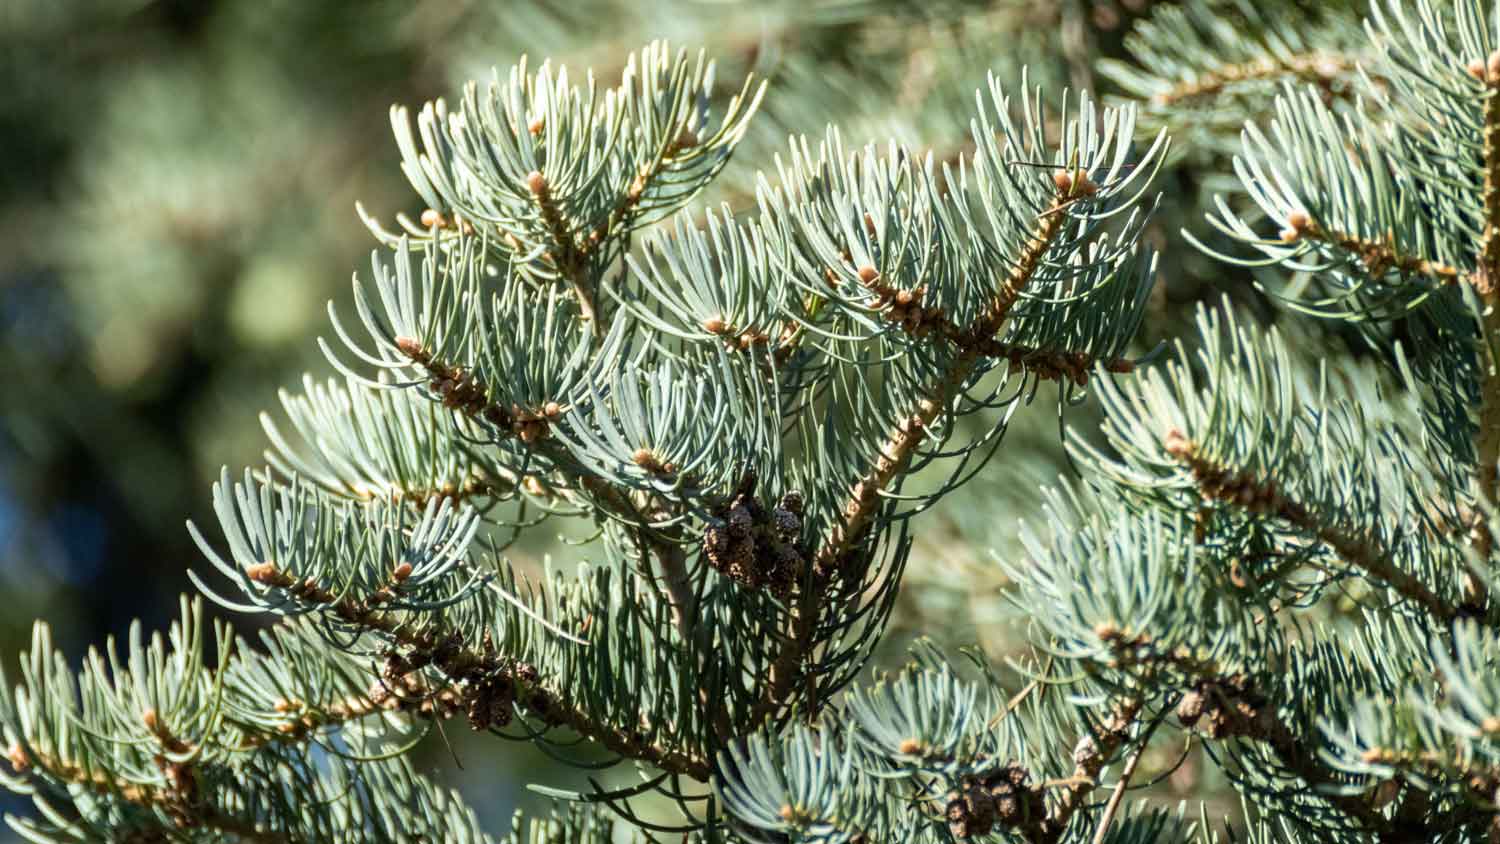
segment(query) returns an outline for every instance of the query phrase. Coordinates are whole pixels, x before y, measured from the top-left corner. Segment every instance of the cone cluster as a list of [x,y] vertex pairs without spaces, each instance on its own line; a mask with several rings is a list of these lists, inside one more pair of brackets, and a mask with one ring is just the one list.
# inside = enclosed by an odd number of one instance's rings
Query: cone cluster
[[791,491],[782,496],[776,505],[768,509],[755,498],[756,475],[747,471],[732,499],[711,512],[714,518],[705,529],[702,547],[704,556],[713,567],[730,578],[749,587],[769,589],[774,595],[785,598],[806,567],[808,555],[798,544],[803,518],[803,502],[800,493]]

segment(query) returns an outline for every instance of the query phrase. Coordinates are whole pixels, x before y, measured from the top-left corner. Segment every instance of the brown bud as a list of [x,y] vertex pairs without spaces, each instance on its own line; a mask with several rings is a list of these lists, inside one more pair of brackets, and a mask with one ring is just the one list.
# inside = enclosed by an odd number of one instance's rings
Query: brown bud
[[1205,705],[1205,698],[1202,692],[1194,690],[1186,693],[1180,700],[1176,709],[1176,714],[1183,724],[1190,727],[1200,719],[1204,711]]
[[540,198],[544,196],[548,190],[548,183],[544,175],[539,171],[532,171],[526,178],[527,184],[532,194]]
[[1192,444],[1181,431],[1174,428],[1168,431],[1164,439],[1164,446],[1167,453],[1174,457],[1181,458],[1189,456],[1193,448]]
[[898,750],[901,754],[910,755],[916,755],[920,753],[922,749],[922,744],[916,739],[912,738],[908,738],[901,741]]
[[420,358],[423,352],[422,344],[416,339],[409,337],[399,337],[395,339],[395,344],[401,352],[411,358],[415,359]]
[[726,329],[726,323],[720,316],[713,316],[702,321],[702,327],[706,332],[717,335],[724,333]]
[[1470,76],[1482,82],[1486,80],[1486,71],[1485,62],[1481,59],[1476,58],[1467,63],[1466,70]]
[[413,566],[408,562],[402,562],[395,567],[392,573],[392,579],[399,584],[409,578],[413,571]]
[[545,127],[545,120],[541,115],[531,120],[528,126],[528,132],[534,136],[541,134]]
[[866,284],[870,284],[879,277],[879,273],[874,266],[866,265],[859,269],[858,274],[861,281]]
[[7,758],[13,770],[18,773],[26,773],[31,767],[31,762],[24,748],[18,743],[10,746],[7,752]]
[[1297,209],[1290,212],[1287,217],[1286,221],[1289,228],[1296,231],[1300,234],[1306,232],[1311,224],[1311,220],[1307,212],[1301,209]]
[[1492,85],[1500,81],[1500,49],[1491,53],[1486,62],[1486,68],[1488,75],[1488,80]]
[[1080,173],[1074,184],[1074,193],[1081,196],[1088,197],[1096,195],[1099,189],[1097,184],[1092,181],[1086,174]]
[[423,226],[429,228],[437,227],[441,228],[446,226],[446,221],[442,214],[435,209],[429,208],[423,211],[420,216],[420,221]]
[[1071,174],[1065,170],[1058,170],[1053,175],[1053,180],[1058,193],[1065,196],[1071,193],[1073,183],[1073,179]]
[[642,447],[635,450],[632,455],[632,462],[641,467],[649,469],[659,464],[657,459],[650,449]]
[[246,568],[246,574],[253,581],[260,583],[270,583],[274,582],[278,573],[276,567],[270,561],[251,565]]
[[154,734],[159,732],[161,725],[157,711],[153,708],[147,708],[142,714],[142,720],[147,729]]
[[1282,229],[1279,233],[1280,240],[1286,243],[1294,243],[1300,240],[1302,235],[1298,230],[1289,227]]
[[543,412],[547,419],[551,420],[555,420],[560,417],[561,411],[561,407],[559,403],[555,401],[549,401],[544,405]]
[[782,821],[790,822],[795,818],[796,813],[792,806],[785,804],[780,807],[778,814],[784,820]]
[[1105,621],[1097,624],[1094,628],[1094,632],[1101,640],[1110,641],[1117,639],[1122,635],[1121,629],[1112,621]]

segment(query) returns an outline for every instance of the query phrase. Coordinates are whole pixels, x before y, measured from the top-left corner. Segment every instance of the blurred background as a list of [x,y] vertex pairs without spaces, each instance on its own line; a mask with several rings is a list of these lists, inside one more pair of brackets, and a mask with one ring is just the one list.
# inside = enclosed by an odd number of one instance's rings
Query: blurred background
[[[1145,0],[1011,0],[679,2],[616,0],[364,0],[0,0],[0,355],[5,360],[0,406],[0,647],[11,667],[35,617],[46,619],[70,654],[126,631],[133,618],[159,629],[177,615],[177,594],[193,591],[183,571],[200,563],[183,521],[210,522],[208,489],[222,465],[237,470],[261,461],[260,411],[277,411],[277,387],[332,373],[313,340],[327,325],[325,305],[348,306],[350,279],[375,245],[353,211],[357,199],[379,220],[423,210],[400,174],[387,109],[447,96],[526,55],[594,68],[603,84],[614,82],[630,51],[655,38],[711,51],[724,89],[752,71],[773,81],[754,131],[706,201],[749,209],[757,170],[770,169],[790,133],[818,137],[834,122],[851,145],[891,139],[954,161],[965,149],[975,93],[990,70],[1013,92],[1025,77],[1057,107],[1063,88],[1111,91],[1095,70],[1101,59],[1125,57],[1124,37],[1153,4]],[[1055,395],[1045,395],[1013,430],[1000,458],[975,489],[991,506],[947,508],[934,517],[913,565],[891,652],[916,631],[966,643],[1010,617],[989,554],[1006,549],[1038,486],[1062,470]],[[1177,166],[1158,183],[1169,194],[1154,235],[1168,253],[1143,349],[1176,332],[1193,301],[1226,292],[1249,297],[1247,285],[1206,284],[1224,271],[1176,243],[1175,233],[1228,169]],[[453,748],[430,741],[427,764],[447,768],[498,831],[524,795],[508,771],[565,784],[568,774],[540,774],[530,748],[475,746],[449,726]],[[991,631],[981,645],[998,656],[1007,648]],[[1068,421],[1089,428],[1086,407]]]

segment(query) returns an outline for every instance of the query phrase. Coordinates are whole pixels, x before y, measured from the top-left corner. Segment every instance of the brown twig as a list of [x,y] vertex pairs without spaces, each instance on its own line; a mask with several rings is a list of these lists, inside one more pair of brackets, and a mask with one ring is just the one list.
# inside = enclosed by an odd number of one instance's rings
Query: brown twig
[[1166,451],[1191,470],[1205,498],[1232,504],[1285,521],[1328,546],[1342,559],[1421,607],[1438,620],[1448,622],[1460,616],[1460,608],[1441,597],[1420,580],[1395,565],[1373,539],[1321,521],[1309,507],[1282,494],[1273,481],[1217,465],[1199,454],[1198,446],[1174,429],[1165,438]]
[[706,761],[688,752],[654,745],[641,732],[599,722],[572,704],[561,690],[538,678],[534,667],[465,646],[457,635],[434,629],[416,633],[397,616],[377,610],[368,602],[336,597],[310,581],[303,581],[269,563],[262,563],[248,572],[251,579],[265,586],[282,590],[303,603],[318,605],[352,627],[379,635],[396,645],[408,648],[456,684],[476,677],[501,678],[523,691],[527,708],[540,714],[548,723],[565,726],[623,756],[652,764],[663,770],[707,781],[711,769]]
[[[1090,189],[1082,178],[1076,185],[1071,179],[1065,185],[1061,180],[1052,204],[1038,215],[1037,225],[988,306],[965,333],[967,340],[944,372],[880,448],[869,470],[854,483],[840,519],[813,556],[813,576],[796,597],[786,639],[773,665],[759,714],[765,718],[785,703],[797,679],[801,664],[813,649],[820,604],[847,556],[857,549],[881,504],[880,495],[900,476],[925,437],[927,428],[937,419],[980,360],[980,346],[997,334],[1068,218],[1063,212],[1074,196]],[[818,701],[807,700],[807,717],[816,717]]]

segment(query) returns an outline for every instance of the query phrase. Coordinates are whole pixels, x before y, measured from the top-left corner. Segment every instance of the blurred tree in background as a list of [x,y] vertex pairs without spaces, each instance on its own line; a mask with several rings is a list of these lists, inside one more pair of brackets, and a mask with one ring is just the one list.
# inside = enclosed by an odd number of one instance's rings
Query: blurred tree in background
[[[790,132],[818,136],[832,122],[853,146],[889,138],[951,158],[966,151],[972,96],[988,72],[1059,91],[1066,87],[1146,100],[1146,118],[1197,134],[1179,138],[1177,166],[1161,177],[1167,200],[1153,225],[1164,260],[1144,346],[1181,332],[1194,303],[1213,292],[1254,300],[1253,292],[1174,235],[1198,218],[1228,169],[1196,166],[1225,153],[1247,107],[1242,102],[1226,120],[1192,111],[1197,89],[1133,91],[1131,72],[1165,45],[1149,41],[1174,4],[1134,0],[1015,0],[680,2],[613,0],[301,2],[294,0],[7,0],[0,10],[0,343],[8,374],[0,398],[0,584],[14,609],[0,625],[4,653],[15,653],[34,617],[48,617],[71,653],[141,617],[149,628],[165,626],[197,555],[181,525],[186,517],[209,522],[207,489],[221,465],[253,465],[263,445],[256,412],[276,406],[276,388],[330,372],[309,337],[326,329],[325,302],[348,303],[350,269],[364,266],[371,244],[354,211],[356,198],[377,219],[422,211],[400,173],[387,107],[447,95],[523,54],[617,73],[631,50],[653,38],[710,50],[725,80],[752,70],[771,81],[773,91],[728,172],[700,202],[748,208],[757,168],[769,166]],[[972,641],[972,621],[1008,611],[975,584],[1001,575],[978,557],[1011,540],[1015,518],[996,526],[992,512],[944,508],[945,533],[928,532],[917,551],[895,628]],[[1038,424],[1011,431],[1011,445],[1037,457],[1023,468],[1040,484],[1065,468],[1054,428]],[[1218,78],[1219,87],[1245,88],[1250,110],[1286,76],[1317,77],[1317,66]],[[1290,37],[1247,3],[1183,3],[1281,40]],[[1037,508],[1011,465],[985,493],[1009,503],[1017,519]],[[1316,4],[1331,19],[1348,12],[1343,4]],[[985,641],[984,647],[1003,655],[1008,643]],[[480,803],[502,817],[509,806]]]

